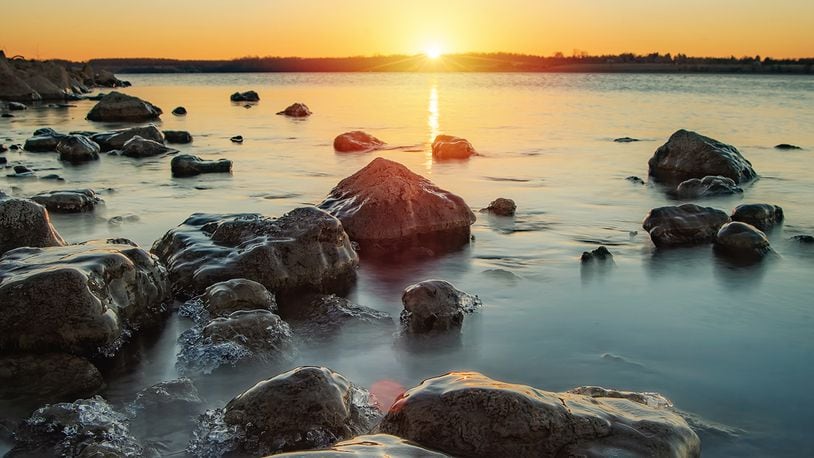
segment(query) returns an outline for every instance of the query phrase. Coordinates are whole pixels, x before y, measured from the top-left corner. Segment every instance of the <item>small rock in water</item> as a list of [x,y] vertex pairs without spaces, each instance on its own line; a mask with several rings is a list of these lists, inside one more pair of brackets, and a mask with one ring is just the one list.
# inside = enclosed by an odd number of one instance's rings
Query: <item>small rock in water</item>
[[808,235],[796,235],[791,238],[792,241],[795,241],[804,244],[814,244],[814,236]]
[[649,161],[649,175],[657,181],[674,184],[693,178],[703,178],[707,176],[722,176],[732,179],[737,185],[756,179],[757,175],[750,162],[741,155],[737,148],[691,131],[681,129],[675,132],[664,145],[658,148]]
[[502,198],[498,198],[491,202],[488,207],[481,210],[481,212],[487,212],[499,216],[503,216],[507,217],[514,216],[517,207],[515,203],[512,199]]
[[28,109],[28,108],[25,104],[17,102],[8,102],[7,106],[8,110],[15,111],[20,111]]
[[14,151],[22,149],[22,146],[18,144],[13,144],[8,148],[13,151]]
[[245,109],[249,109],[253,107],[254,106],[250,104],[246,104],[243,106]]
[[87,359],[64,353],[11,353],[0,356],[0,399],[10,399],[21,397],[41,400],[56,401],[94,395],[106,385],[98,369]]
[[465,313],[471,313],[482,305],[478,297],[462,292],[448,282],[440,280],[428,280],[407,287],[402,294],[402,301],[404,308],[400,318],[406,332],[414,334],[441,332],[460,329]]
[[434,159],[442,160],[449,159],[465,159],[477,154],[476,150],[468,140],[450,135],[437,135],[432,144],[432,155]]
[[193,142],[193,137],[189,132],[185,131],[177,131],[169,130],[167,131],[163,131],[164,136],[167,143],[176,144],[187,144]]
[[744,260],[757,260],[772,252],[772,250],[768,239],[764,233],[753,226],[746,223],[736,221],[723,225],[720,229],[715,240],[715,250],[727,255]]
[[75,213],[88,211],[92,211],[99,204],[103,202],[92,189],[82,189],[80,190],[63,190],[44,192],[32,196],[32,200],[46,207],[50,212],[59,213]]
[[709,207],[702,207],[692,204],[684,204],[679,206],[670,206],[655,208],[648,213],[643,222],[643,227],[649,234],[654,244],[658,247],[664,247],[701,244],[713,242],[721,226],[730,221],[730,217],[723,211]]
[[0,157],[0,165],[5,165],[7,162],[7,158],[3,157]]
[[40,177],[41,180],[50,180],[59,181],[61,182],[66,180],[62,177],[56,174],[49,174],[44,176]]
[[121,154],[128,157],[139,158],[151,157],[173,152],[177,151],[167,147],[163,144],[155,141],[143,138],[140,136],[136,135],[126,142],[122,148]]
[[629,137],[624,137],[616,138],[612,141],[619,143],[624,143],[637,142],[641,140],[635,138]]
[[278,309],[275,296],[266,287],[259,283],[248,279],[239,278],[213,284],[206,289],[202,297],[203,305],[211,318],[227,316],[236,311],[265,310],[276,313]]
[[393,319],[387,314],[371,308],[356,304],[344,298],[334,295],[310,295],[297,303],[296,310],[285,309],[285,316],[297,333],[312,341],[330,338],[342,330],[347,332],[349,328],[357,329],[361,327],[368,329],[378,327],[392,334],[394,323]]
[[601,246],[591,251],[587,251],[582,253],[581,258],[581,262],[584,264],[593,262],[602,263],[609,262],[613,262],[613,256],[609,250],[605,246]]
[[8,149],[5,144],[0,144],[0,153],[2,153],[8,151]]
[[626,178],[626,180],[632,183],[640,185],[644,185],[646,184],[644,180],[639,177],[635,176],[630,176]]
[[193,409],[202,404],[199,393],[192,380],[188,378],[182,378],[158,383],[139,392],[126,409],[131,416],[152,415],[162,416],[167,415],[188,414],[189,410]]
[[276,113],[279,115],[283,115],[291,117],[301,118],[310,116],[312,113],[306,105],[302,103],[294,103],[286,108],[286,109]]
[[141,219],[138,215],[132,214],[125,214],[127,215],[115,216],[108,220],[108,224],[113,225],[120,225],[126,222],[137,222]]
[[87,119],[91,121],[104,122],[138,122],[156,120],[161,116],[162,110],[148,102],[140,99],[136,97],[114,91],[104,96],[90,111],[87,115]]
[[112,131],[97,133],[91,133],[90,138],[100,146],[102,152],[106,152],[114,150],[121,150],[127,142],[137,136],[147,140],[151,140],[155,142],[163,144],[165,141],[163,134],[155,125],[151,125],[140,127],[136,127]]
[[99,159],[100,146],[87,137],[78,135],[69,135],[60,140],[55,150],[60,154],[60,160],[73,163],[77,163],[95,160]]
[[185,107],[181,106],[179,106],[172,110],[172,114],[178,116],[182,116],[187,114],[187,111]]
[[230,100],[234,102],[259,102],[260,98],[257,92],[253,91],[247,91],[245,92],[236,92],[230,96]]
[[171,172],[174,177],[190,177],[205,173],[230,173],[232,169],[232,161],[227,159],[209,160],[204,160],[196,156],[184,154],[174,157],[171,162]]
[[694,178],[684,181],[678,185],[675,191],[675,197],[682,199],[693,199],[717,196],[739,194],[744,191],[732,179],[721,176],[707,176],[702,179]]
[[234,143],[242,143],[244,140],[242,136],[241,135],[237,135],[230,138],[230,140]]
[[66,244],[51,223],[47,210],[42,206],[28,199],[11,198],[0,194],[0,256],[10,250],[22,247],[39,247],[62,246]]
[[782,223],[784,219],[784,214],[782,208],[778,206],[769,204],[742,204],[735,208],[731,216],[732,221],[738,221],[747,223],[765,232]]
[[785,150],[798,150],[803,149],[800,147],[795,145],[783,143],[782,143],[775,146],[776,149]]
[[363,131],[351,131],[339,135],[334,139],[333,146],[335,151],[340,152],[366,152],[375,150],[384,146],[384,142],[373,136]]

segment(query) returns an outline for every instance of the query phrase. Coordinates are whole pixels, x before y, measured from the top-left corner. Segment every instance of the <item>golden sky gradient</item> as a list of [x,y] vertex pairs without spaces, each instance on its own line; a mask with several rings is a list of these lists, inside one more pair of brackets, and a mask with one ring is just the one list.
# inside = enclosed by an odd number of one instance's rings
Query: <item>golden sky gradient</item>
[[434,46],[446,53],[469,52],[508,52],[549,55],[559,51],[569,56],[575,48],[592,54],[668,52],[702,56],[731,56],[814,57],[814,0],[453,0],[420,0],[400,1],[378,0],[140,0],[136,1],[104,0],[2,0],[0,11],[5,19],[0,31],[0,49],[31,58],[65,58],[77,60],[105,57],[158,57],[196,59],[220,59],[247,56],[282,56],[325,57],[382,54],[416,54]]

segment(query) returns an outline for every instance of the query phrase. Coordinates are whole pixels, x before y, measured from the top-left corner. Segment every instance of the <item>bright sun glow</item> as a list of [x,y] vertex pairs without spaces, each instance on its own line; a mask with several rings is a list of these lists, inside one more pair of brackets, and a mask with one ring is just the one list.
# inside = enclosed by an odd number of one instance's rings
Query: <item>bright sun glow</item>
[[425,49],[425,55],[430,59],[436,59],[440,57],[441,57],[442,53],[440,46],[436,45],[431,45]]

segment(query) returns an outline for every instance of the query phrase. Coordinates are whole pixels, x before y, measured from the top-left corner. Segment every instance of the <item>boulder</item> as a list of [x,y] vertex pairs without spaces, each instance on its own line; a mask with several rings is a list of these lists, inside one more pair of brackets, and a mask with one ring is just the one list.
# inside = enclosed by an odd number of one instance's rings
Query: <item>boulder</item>
[[181,106],[179,106],[172,110],[172,114],[176,116],[183,116],[187,114],[187,111],[185,107]]
[[0,255],[19,247],[57,247],[65,245],[64,241],[50,222],[49,215],[45,207],[30,200],[0,196]]
[[165,139],[167,143],[176,144],[187,144],[193,142],[193,137],[189,132],[185,131],[177,131],[169,130],[163,132]]
[[179,227],[171,230],[153,246],[153,251],[168,267],[174,287],[179,293],[200,294],[211,284],[236,278],[243,278],[259,282],[275,293],[281,293],[304,289],[327,292],[343,291],[355,280],[358,257],[354,250],[341,222],[326,212],[313,207],[303,207],[294,210],[276,219],[256,214],[219,215],[215,214],[194,214]]
[[155,141],[146,139],[136,135],[125,143],[121,150],[121,155],[134,158],[143,158],[161,155],[176,151],[171,148],[167,147],[163,144]]
[[61,134],[50,128],[42,128],[35,131],[32,137],[26,140],[23,147],[26,151],[33,152],[55,152],[60,141],[68,136]]
[[581,258],[581,263],[585,264],[594,263],[600,263],[613,262],[613,256],[609,250],[605,246],[601,246],[591,251],[586,251],[582,253]]
[[769,240],[763,232],[751,225],[743,222],[735,221],[722,226],[718,232],[715,241],[715,248],[717,252],[737,258],[746,260],[759,259],[772,252]]
[[655,408],[626,399],[614,398],[595,398],[578,394],[548,392],[530,387],[497,381],[475,372],[455,372],[429,379],[399,397],[379,425],[376,431],[401,437],[454,456],[481,457],[629,456],[700,457],[700,440],[684,419],[670,410]]
[[45,248],[19,248],[5,253],[0,260],[0,351],[50,352],[54,351],[65,352],[87,357],[114,354],[132,331],[156,323],[171,300],[170,287],[165,270],[152,255],[124,240],[109,240],[66,246],[53,246]]
[[102,152],[106,152],[114,150],[121,150],[128,141],[137,136],[147,140],[151,140],[158,143],[164,143],[164,136],[160,130],[152,124],[144,127],[138,127],[99,133],[94,134],[90,136],[91,140],[99,144]]
[[677,187],[675,191],[675,196],[679,199],[696,199],[717,196],[740,194],[744,191],[730,178],[719,176],[707,176],[702,179],[694,178],[681,182]]
[[731,216],[732,221],[740,221],[751,225],[762,231],[767,231],[782,223],[784,219],[783,211],[781,207],[769,204],[742,204],[735,208]]
[[441,332],[460,329],[465,314],[476,310],[481,304],[480,299],[457,289],[448,282],[440,280],[427,280],[407,287],[402,293],[402,301],[404,308],[400,318],[406,332],[414,334]]
[[448,135],[437,135],[432,144],[432,155],[434,159],[442,160],[449,159],[465,159],[478,154],[470,142],[462,138]]
[[147,102],[136,97],[114,91],[104,96],[90,111],[87,116],[87,120],[101,122],[139,122],[157,120],[162,113],[161,109]]
[[171,171],[173,176],[178,177],[186,177],[195,176],[204,173],[231,173],[232,167],[232,161],[227,159],[209,160],[204,160],[197,156],[183,154],[173,158],[171,162]]
[[745,159],[735,147],[704,136],[694,132],[681,129],[674,133],[665,144],[658,148],[653,156],[649,161],[649,174],[657,181],[668,183],[678,183],[693,178],[703,178],[707,176],[721,176],[729,178],[738,184],[750,181],[758,177],[749,161]]
[[61,190],[38,193],[30,199],[44,206],[49,212],[60,213],[75,213],[87,211],[93,211],[96,206],[104,201],[91,189],[83,189],[79,190]]
[[302,118],[310,116],[312,113],[306,105],[302,103],[294,103],[286,108],[286,109],[276,113],[279,115],[283,115],[291,117]]
[[644,219],[643,227],[650,235],[652,241],[658,247],[704,244],[713,242],[719,229],[730,220],[729,216],[723,211],[709,207],[702,207],[692,204],[684,204],[679,206],[669,206],[652,209]]
[[237,92],[231,95],[229,99],[233,102],[259,102],[260,98],[257,92],[253,91],[247,91],[245,92]]
[[44,399],[50,401],[72,399],[94,395],[104,387],[104,380],[98,369],[87,359],[64,353],[44,353],[40,354],[22,353],[0,354],[0,399],[28,398],[33,399]]
[[60,140],[56,149],[59,154],[60,160],[75,163],[85,162],[99,159],[100,146],[85,136],[77,135],[69,135]]
[[337,217],[342,223],[349,236],[364,249],[390,256],[400,248],[414,246],[428,246],[436,250],[452,250],[466,244],[470,241],[470,225],[474,223],[476,217],[462,198],[438,187],[425,178],[412,172],[401,164],[382,158],[376,158],[364,168],[339,183],[319,206]]
[[315,457],[334,458],[341,457],[378,458],[401,457],[428,458],[441,458],[449,456],[442,453],[429,450],[409,441],[387,434],[372,434],[360,436],[334,444],[334,446],[323,450],[301,451],[273,455],[277,457]]
[[272,312],[277,312],[276,296],[260,283],[242,278],[238,278],[214,284],[206,288],[202,298],[203,304],[210,317],[220,317],[227,316],[236,311],[265,310]]
[[340,152],[367,152],[376,150],[381,148],[386,144],[374,136],[362,131],[351,131],[339,135],[334,139],[333,146],[335,151]]
[[490,213],[499,216],[509,217],[514,216],[517,207],[515,203],[512,199],[502,198],[498,198],[491,202],[488,206],[480,211],[483,212]]

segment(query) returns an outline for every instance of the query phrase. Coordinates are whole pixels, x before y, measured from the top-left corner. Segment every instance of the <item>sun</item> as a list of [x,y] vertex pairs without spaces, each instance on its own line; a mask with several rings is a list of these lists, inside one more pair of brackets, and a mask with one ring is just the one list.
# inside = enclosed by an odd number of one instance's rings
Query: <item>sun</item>
[[430,59],[439,59],[442,55],[442,51],[439,45],[435,44],[427,46],[424,52],[425,56]]

